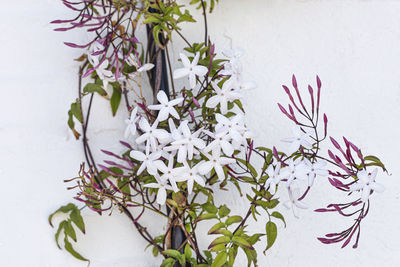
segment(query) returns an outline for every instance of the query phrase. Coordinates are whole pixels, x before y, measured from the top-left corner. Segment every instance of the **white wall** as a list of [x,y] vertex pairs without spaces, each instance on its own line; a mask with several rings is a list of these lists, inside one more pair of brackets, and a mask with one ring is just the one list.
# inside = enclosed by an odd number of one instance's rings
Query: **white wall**
[[[400,72],[400,1],[369,0],[281,0],[221,0],[213,15],[209,16],[210,34],[217,45],[227,44],[224,34],[232,37],[235,45],[246,49],[246,72],[260,87],[248,94],[246,105],[248,112],[248,123],[258,134],[257,141],[268,146],[279,144],[280,139],[289,135],[290,121],[284,120],[275,103],[286,101],[285,95],[280,86],[284,83],[288,84],[292,73],[296,74],[303,89],[318,74],[323,81],[322,108],[328,113],[331,136],[347,136],[368,153],[380,156],[393,175],[380,175],[377,180],[386,186],[386,193],[373,195],[370,214],[363,222],[359,249],[340,249],[338,245],[326,246],[316,240],[317,236],[340,229],[351,223],[336,215],[316,214],[310,210],[302,212],[300,221],[282,208],[288,223],[286,230],[280,227],[278,241],[266,256],[259,252],[259,266],[397,266],[400,261],[399,193],[400,185],[397,175],[400,170],[399,158]],[[56,0],[22,0],[4,2],[0,10],[1,53],[0,78],[1,82],[0,129],[0,198],[2,206],[0,218],[0,255],[2,266],[27,266],[38,267],[87,266],[56,247],[53,237],[54,232],[47,223],[47,216],[60,205],[69,202],[74,193],[66,190],[62,180],[76,175],[80,163],[83,159],[81,144],[75,141],[66,125],[66,110],[76,96],[77,64],[72,59],[80,55],[79,51],[63,46],[62,40],[85,40],[83,32],[55,33],[48,21],[57,18],[68,17],[68,11]],[[88,212],[85,216],[88,234],[79,237],[78,250],[91,259],[93,267],[120,266],[157,266],[159,262],[153,259],[150,251],[143,252],[144,243],[124,216],[117,215],[101,217]],[[90,134],[98,158],[102,157],[98,148],[121,151],[116,142],[122,135],[124,114],[120,111],[116,119],[112,119],[103,99],[96,99]],[[334,191],[325,179],[319,179],[307,201],[314,210],[342,197]],[[201,25],[191,25],[184,29],[191,41],[201,41],[203,37]],[[245,202],[229,197],[228,202],[236,206],[236,212],[244,212]],[[159,232],[163,229],[149,216],[143,219]],[[174,57],[184,44],[178,41],[174,43]],[[254,225],[253,230],[263,231],[262,223]],[[245,266],[243,259],[236,266]]]

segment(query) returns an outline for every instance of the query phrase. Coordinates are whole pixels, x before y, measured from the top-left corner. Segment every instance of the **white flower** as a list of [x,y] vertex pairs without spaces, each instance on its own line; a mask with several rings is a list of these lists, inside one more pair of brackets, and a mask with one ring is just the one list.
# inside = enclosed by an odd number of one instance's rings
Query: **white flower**
[[294,161],[293,158],[290,158],[287,164],[289,165],[281,170],[281,178],[283,179],[287,179],[286,184],[287,187],[290,187],[291,184],[295,178],[302,178],[304,174],[304,172],[302,164],[299,160]]
[[154,163],[157,160],[161,157],[162,153],[162,151],[152,152],[154,153],[149,153],[149,149],[146,149],[146,154],[140,151],[131,151],[129,156],[139,161],[143,161],[137,172],[137,175],[140,175],[146,167],[148,173],[152,175],[154,175],[157,171],[157,169]]
[[98,65],[99,63],[99,58],[100,54],[102,54],[105,48],[99,41],[97,41],[93,43],[92,44],[89,48],[89,50],[87,54],[89,62],[94,66]]
[[140,67],[138,67],[140,68],[136,71],[140,73],[143,72],[148,71],[154,68],[154,64],[151,63],[147,63],[145,64]]
[[122,51],[119,51],[118,56],[121,60],[124,60],[127,65],[136,67],[137,68],[137,72],[130,74],[132,76],[137,75],[135,74],[147,71],[148,71],[154,68],[154,64],[150,63],[146,63],[140,66],[139,65],[139,61],[134,55],[134,53],[129,54],[129,56],[127,56],[124,58]]
[[143,134],[135,140],[137,144],[140,144],[146,141],[146,148],[151,147],[153,151],[157,151],[157,147],[158,143],[157,140],[160,142],[164,142],[164,141],[169,139],[170,137],[168,132],[162,129],[157,129],[158,123],[157,119],[151,127],[146,118],[142,118],[139,123],[140,128],[144,131],[144,134]]
[[158,175],[155,176],[157,183],[153,183],[145,184],[144,187],[151,188],[158,188],[157,196],[156,200],[159,205],[164,205],[166,201],[167,195],[166,189],[167,190],[172,190],[172,187],[166,183],[168,182],[166,181],[162,181]]
[[218,149],[223,151],[225,155],[230,156],[234,153],[234,148],[230,142],[231,141],[231,137],[229,135],[227,131],[222,131],[215,133],[205,130],[202,131],[214,139],[203,151],[207,153],[215,149]]
[[129,74],[129,77],[134,78],[138,76],[140,76],[141,73],[148,71],[154,68],[154,64],[150,63],[147,63],[139,67],[137,63],[134,60],[132,56],[129,56],[126,60],[127,64],[131,66],[135,66],[137,69],[137,71]]
[[369,197],[373,191],[380,193],[384,191],[384,186],[380,184],[375,182],[376,174],[377,176],[378,169],[374,169],[373,173],[369,173],[365,170],[358,172],[357,177],[358,178],[357,182],[351,185],[350,187],[350,191],[352,192],[361,190],[362,194],[361,199],[364,203],[368,201]]
[[241,137],[240,141],[233,140],[232,143],[235,149],[239,149],[241,146],[242,144],[244,147],[244,149],[246,152],[248,144],[247,140],[253,138],[254,136],[253,132],[252,132],[246,128],[240,132]]
[[190,168],[189,164],[185,161],[183,164],[185,169],[184,171],[178,179],[177,177],[177,181],[187,181],[187,185],[188,193],[191,194],[193,190],[194,182],[195,182],[201,186],[205,187],[205,182],[204,180],[199,174],[198,168],[200,164],[198,164]]
[[242,57],[244,55],[245,51],[244,49],[240,48],[233,49],[229,48],[225,48],[222,52],[222,54],[230,60],[230,62],[238,62],[241,56]]
[[253,89],[257,87],[256,83],[252,81],[244,81],[240,78],[239,78],[231,80],[233,81],[233,88],[239,91],[247,91]]
[[110,82],[115,82],[115,78],[113,73],[109,70],[107,70],[108,64],[109,66],[109,62],[106,58],[100,65],[94,65],[95,68],[96,66],[96,73],[101,80],[103,81],[103,85],[104,89],[107,89],[109,81]]
[[[101,62],[100,56],[104,57],[104,53],[101,52],[104,50],[104,47],[99,41],[95,42],[91,45],[87,54],[88,58],[89,61],[94,68],[96,68],[96,73],[101,80],[103,81],[103,85],[104,89],[107,89],[108,83],[109,82],[114,82],[116,81],[114,75],[111,70],[107,70],[109,63],[108,59],[105,59]],[[123,79],[122,77],[119,78]]]
[[169,181],[174,191],[177,192],[178,188],[176,182],[176,178],[179,177],[184,170],[184,167],[182,167],[174,168],[174,159],[175,153],[171,153],[169,156],[168,161],[168,167],[163,161],[159,160],[154,162],[154,163],[159,171],[163,173],[160,177],[162,181]]
[[208,173],[214,168],[215,171],[220,181],[224,180],[225,179],[225,175],[223,170],[223,166],[234,163],[235,161],[234,159],[225,157],[221,157],[220,152],[218,149],[216,149],[212,151],[212,155],[211,156],[208,152],[204,155],[210,160],[208,161],[202,161],[199,167],[198,168],[199,172],[203,175]]
[[269,185],[269,190],[268,190],[271,194],[275,194],[276,192],[276,187],[279,183],[281,180],[280,172],[281,168],[281,164],[280,162],[274,167],[272,164],[267,168],[266,173],[268,174],[268,178],[265,185],[268,187]]
[[193,89],[196,85],[196,75],[201,76],[203,76],[207,74],[208,70],[206,67],[197,65],[199,60],[200,54],[201,53],[197,52],[192,62],[190,62],[187,56],[181,53],[180,52],[180,57],[184,66],[184,68],[176,69],[173,74],[173,78],[176,79],[183,78],[181,77],[189,76],[190,87]]
[[247,129],[243,126],[244,124],[244,119],[243,115],[239,114],[238,114],[234,116],[230,119],[218,113],[215,115],[217,122],[217,126],[216,124],[215,129],[217,132],[222,131],[227,131],[230,137],[237,142],[241,142],[242,141],[242,137],[241,133]]
[[137,112],[138,108],[136,106],[132,111],[129,119],[126,119],[125,122],[127,125],[124,136],[127,138],[129,137],[129,134],[134,135],[135,135],[137,128],[136,129],[136,125],[137,121],[141,118],[138,116],[137,117]]
[[154,110],[159,110],[158,117],[157,115],[157,120],[162,121],[166,120],[170,114],[177,119],[180,119],[180,117],[176,110],[175,110],[174,106],[182,102],[184,98],[179,98],[169,101],[167,96],[165,92],[161,90],[157,93],[157,98],[160,104],[147,106],[149,109]]
[[293,214],[296,218],[300,218],[298,216],[297,208],[303,209],[307,209],[308,207],[305,203],[299,200],[300,196],[300,192],[298,188],[296,188],[292,190],[289,188],[288,187],[289,198],[290,200],[283,203],[284,206],[288,209],[292,209]]
[[303,132],[300,126],[296,125],[292,127],[292,131],[294,135],[294,137],[282,139],[283,142],[287,142],[290,143],[289,150],[290,153],[294,153],[296,151],[301,147],[299,146],[303,146],[304,148],[311,149],[312,147],[311,143],[307,140],[310,136],[310,134],[306,132]]
[[196,148],[201,149],[205,148],[205,143],[202,139],[198,138],[199,134],[201,133],[202,129],[200,129],[192,134],[188,126],[188,122],[189,121],[185,120],[181,123],[180,128],[182,135],[180,139],[172,142],[170,147],[164,149],[167,150],[178,150],[178,154],[177,161],[183,163],[186,159],[193,160],[193,154],[200,154]]
[[174,141],[180,140],[184,138],[182,132],[181,128],[183,124],[181,124],[177,129],[174,123],[173,119],[170,118],[168,121],[169,125],[170,132],[171,134],[172,140],[176,140]]
[[326,161],[321,160],[314,163],[311,163],[308,159],[304,159],[297,167],[300,174],[302,173],[308,181],[308,186],[312,186],[316,177],[316,175],[326,176],[330,175],[329,174],[328,170],[324,167],[327,165]]
[[206,107],[211,108],[215,108],[219,103],[220,105],[220,109],[222,114],[226,114],[228,110],[228,103],[240,98],[241,96],[239,93],[232,90],[231,91],[233,84],[232,82],[228,80],[223,84],[222,89],[214,82],[211,82],[213,88],[216,93],[217,94],[213,96],[208,99],[206,103]]

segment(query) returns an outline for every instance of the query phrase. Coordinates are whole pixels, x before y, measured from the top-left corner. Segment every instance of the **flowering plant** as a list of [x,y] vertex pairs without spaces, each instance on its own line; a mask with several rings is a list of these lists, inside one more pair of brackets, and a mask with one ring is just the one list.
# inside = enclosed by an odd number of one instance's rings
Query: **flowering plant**
[[[84,46],[66,42],[68,46],[87,49],[78,60],[82,62],[79,74],[79,98],[70,106],[68,124],[76,138],[82,140],[87,164],[82,164],[77,178],[71,179],[77,192],[76,199],[86,207],[100,214],[117,209],[128,216],[140,234],[152,247],[154,256],[160,255],[164,258],[160,266],[233,266],[239,249],[244,251],[250,265],[257,266],[257,252],[254,245],[264,239],[266,252],[277,239],[277,221],[287,224],[279,210],[279,194],[286,193],[290,201],[282,203],[298,218],[298,209],[308,209],[304,199],[310,193],[316,179],[327,177],[332,186],[346,193],[350,199],[343,204],[331,204],[316,212],[336,212],[344,217],[356,216],[354,224],[342,232],[329,234],[317,239],[326,244],[341,242],[343,248],[353,239],[355,248],[359,244],[360,224],[369,211],[371,193],[383,191],[383,186],[375,181],[379,168],[386,172],[385,167],[377,157],[363,155],[360,149],[343,136],[343,146],[328,134],[328,118],[320,112],[321,82],[317,75],[315,88],[309,85],[306,93],[301,91],[294,75],[292,79],[293,89],[283,86],[289,100],[287,107],[278,103],[281,112],[293,122],[293,136],[282,140],[289,145],[280,152],[276,147],[268,148],[255,144],[254,135],[245,123],[245,110],[241,101],[247,91],[255,88],[255,84],[243,79],[242,50],[229,48],[218,54],[207,33],[207,11],[211,12],[215,5],[214,1],[192,0],[193,4],[204,11],[205,37],[203,43],[190,43],[181,32],[180,23],[195,22],[191,14],[175,1],[117,1],[83,0],[76,2],[62,0],[63,4],[79,14],[75,19],[53,21],[70,25],[56,30],[63,31],[75,28],[87,28],[88,32],[94,33],[92,41]],[[112,113],[116,113],[123,97],[130,115],[127,119],[124,140],[119,142],[126,148],[122,155],[103,150],[112,159],[100,164],[95,163],[87,138],[87,130],[91,104],[96,94],[109,99]],[[71,203],[60,208],[48,218],[51,225],[55,214],[59,212],[68,214],[67,218],[59,223],[56,238],[56,243],[63,232],[65,249],[80,260],[88,260],[73,248],[70,238],[76,241],[76,228],[85,233],[85,226],[79,208]],[[248,208],[245,214],[232,214],[226,203],[215,203],[214,196],[221,190],[227,190],[228,183],[237,188],[236,195],[248,197]],[[168,49],[174,31],[186,42],[187,47],[180,54],[181,68],[172,70]],[[154,236],[149,229],[141,224],[140,218],[147,210],[164,219],[168,227],[162,235]],[[209,224],[208,235],[215,236],[208,247],[201,247],[198,241],[199,224]],[[140,24],[146,24],[149,38],[146,50],[134,34]],[[246,229],[252,219],[266,219],[265,229],[253,234]],[[147,73],[154,96],[153,104],[143,96],[143,85]],[[322,155],[321,144],[329,138],[335,150],[327,150],[327,156]],[[89,108],[85,113],[82,107],[82,98],[89,96]],[[176,88],[173,82],[176,78],[185,81],[183,88]],[[74,128],[77,120],[82,126],[82,135]],[[82,88],[83,77],[91,80]],[[310,102],[308,107],[304,96],[307,92]],[[167,81],[170,73],[171,91]]]

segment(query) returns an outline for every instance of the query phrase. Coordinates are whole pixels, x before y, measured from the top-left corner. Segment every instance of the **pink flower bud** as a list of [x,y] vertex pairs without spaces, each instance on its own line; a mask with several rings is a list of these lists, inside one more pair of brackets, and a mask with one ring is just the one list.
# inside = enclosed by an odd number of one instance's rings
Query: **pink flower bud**
[[295,76],[293,73],[292,78],[292,83],[293,87],[297,90],[298,86],[297,88],[297,81]]
[[193,103],[198,107],[200,107],[200,105],[196,98],[192,97]]
[[336,148],[340,150],[341,148],[339,144],[334,138],[330,137],[330,139],[332,143]]

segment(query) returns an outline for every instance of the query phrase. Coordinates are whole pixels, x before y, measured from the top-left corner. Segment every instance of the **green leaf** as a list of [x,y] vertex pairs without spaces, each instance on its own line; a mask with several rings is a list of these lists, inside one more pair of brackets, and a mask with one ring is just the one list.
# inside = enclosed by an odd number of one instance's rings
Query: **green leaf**
[[219,237],[212,241],[208,248],[210,249],[215,246],[221,244],[227,244],[232,240],[228,237],[226,236],[222,236],[220,237]]
[[80,136],[80,134],[75,128],[75,124],[73,119],[73,115],[70,109],[68,112],[68,119],[67,123],[69,127],[72,131],[76,139],[78,140]]
[[245,161],[245,160],[237,158],[234,158],[238,161],[247,167],[250,172],[254,178],[257,178],[258,175],[255,169],[250,163]]
[[67,223],[67,221],[63,220],[65,221],[63,221],[60,223],[56,233],[55,236],[56,243],[59,249],[61,249],[61,246],[59,244],[59,240],[58,242],[59,236],[61,232],[64,228]]
[[225,216],[229,215],[230,211],[229,207],[228,209],[226,205],[221,205],[219,208],[218,214],[220,217],[221,218],[225,217]]
[[79,209],[74,209],[70,214],[70,218],[73,223],[84,233],[85,233],[85,225]]
[[268,201],[266,206],[268,209],[272,209],[274,208],[279,204],[279,200],[277,199],[270,199],[272,200]]
[[369,161],[372,163],[367,163],[364,165],[369,166],[376,166],[381,167],[383,171],[387,171],[384,164],[383,164],[379,158],[375,156],[369,155],[364,157],[364,161]]
[[67,234],[64,239],[65,248],[71,255],[80,260],[85,261],[89,261],[89,260],[85,258],[80,254],[73,249],[75,248],[73,248],[71,243],[68,241]]
[[167,256],[170,257],[177,259],[183,266],[185,263],[185,257],[182,255],[181,254],[178,250],[170,249],[168,249],[162,252],[162,253]]
[[205,254],[207,261],[208,262],[210,263],[212,260],[212,256],[211,252],[207,250],[203,250],[204,255]]
[[285,227],[286,227],[286,223],[284,218],[282,214],[276,211],[275,211],[270,215],[272,216],[279,219],[283,221]]
[[212,204],[208,202],[206,204],[205,202],[202,206],[203,209],[209,213],[216,214],[218,211],[217,207],[216,207]]
[[266,226],[267,242],[267,246],[265,250],[268,250],[274,243],[276,239],[277,235],[277,228],[276,224],[270,221],[268,222],[267,222]]
[[181,255],[179,251],[171,249],[168,249],[162,252],[164,255],[178,259]]
[[83,89],[83,92],[86,93],[97,93],[102,96],[106,96],[107,94],[107,93],[103,88],[101,85],[94,83],[87,83]]
[[214,234],[215,234],[215,231],[219,229],[220,229],[225,226],[225,224],[221,222],[220,222],[216,224],[212,227],[210,229],[208,232],[209,235]]
[[49,223],[52,227],[54,227],[52,223],[52,219],[55,214],[59,212],[66,213],[67,213],[75,209],[77,209],[77,207],[73,204],[71,203],[66,204],[68,205],[62,206],[50,215],[48,219]]
[[70,107],[70,110],[74,117],[81,123],[83,122],[82,113],[80,103],[78,99],[77,98],[76,102],[72,103]]
[[119,177],[117,183],[118,188],[119,188],[126,198],[130,200],[131,199],[130,194],[131,194],[129,181],[130,179],[130,177]]
[[241,237],[235,236],[232,238],[232,242],[237,245],[243,248],[250,249],[250,250],[254,250],[254,249],[250,243],[243,238]]
[[161,267],[172,267],[175,263],[176,260],[172,258],[168,258],[164,260],[160,266]]
[[212,267],[220,267],[224,265],[226,263],[228,255],[226,251],[223,251],[219,253],[216,257],[214,261],[211,266]]
[[226,225],[230,225],[234,223],[238,223],[242,221],[242,217],[237,215],[236,216],[232,216],[228,217],[228,218],[225,223]]
[[255,250],[250,250],[244,249],[244,251],[247,257],[248,261],[248,267],[250,267],[252,262],[255,265],[253,266],[257,266],[257,254]]
[[113,84],[113,92],[110,101],[112,112],[113,116],[115,116],[121,101],[121,92],[119,86]]
[[224,229],[217,229],[219,230],[215,230],[214,234],[221,234],[230,238],[234,235],[233,234],[231,231]]
[[186,260],[190,260],[192,255],[192,251],[190,245],[188,244],[186,244],[184,249],[184,253]]
[[228,252],[229,258],[228,265],[229,267],[233,266],[235,260],[236,254],[235,255],[234,250],[233,248],[229,248]]
[[210,250],[213,252],[218,252],[224,250],[226,250],[226,245],[224,244],[221,244],[213,246]]
[[71,237],[75,242],[77,242],[76,233],[74,229],[70,220],[68,220],[64,227],[64,231],[65,235],[67,235]]
[[217,217],[217,215],[215,214],[210,213],[207,213],[203,214],[196,218],[196,220],[194,222],[196,223],[203,220],[216,219]]
[[154,257],[157,257],[159,252],[157,248],[158,247],[153,246],[152,252]]
[[253,245],[259,241],[261,236],[263,236],[266,234],[262,234],[258,233],[257,234],[253,234],[251,237],[250,236],[248,240],[251,245]]

